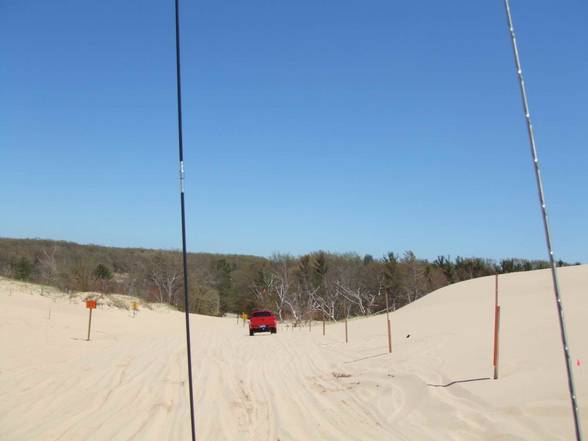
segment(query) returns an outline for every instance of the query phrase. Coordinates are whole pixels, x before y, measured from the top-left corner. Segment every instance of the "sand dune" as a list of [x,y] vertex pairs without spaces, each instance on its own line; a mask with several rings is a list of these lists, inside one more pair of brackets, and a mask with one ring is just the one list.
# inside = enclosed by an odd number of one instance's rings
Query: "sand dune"
[[[482,278],[443,288],[392,314],[393,354],[387,354],[385,316],[349,321],[350,342],[345,345],[343,324],[327,325],[325,337],[318,322],[311,329],[280,328],[278,334],[250,336],[235,318],[192,317],[193,360],[197,413],[197,438],[204,441],[223,440],[569,440],[574,436],[549,271],[501,275],[502,334],[500,380],[492,381],[493,278]],[[0,280],[0,440],[4,441],[131,440],[186,440],[190,438],[189,413],[183,315],[175,311],[143,309],[134,319],[128,310],[104,307],[94,311],[92,341],[86,342],[87,312],[77,298],[71,301],[53,291],[5,280]],[[561,269],[560,274],[574,361],[581,361],[574,367],[584,427],[588,427],[588,325],[588,265]]]

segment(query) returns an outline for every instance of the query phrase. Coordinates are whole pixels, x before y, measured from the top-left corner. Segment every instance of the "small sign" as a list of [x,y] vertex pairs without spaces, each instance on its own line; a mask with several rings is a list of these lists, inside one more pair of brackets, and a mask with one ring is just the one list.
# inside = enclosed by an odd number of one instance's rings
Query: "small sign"
[[133,301],[132,306],[133,311],[138,311],[139,307],[139,303],[138,302],[134,302]]
[[98,303],[94,300],[86,300],[86,308],[89,309],[95,309],[97,304]]

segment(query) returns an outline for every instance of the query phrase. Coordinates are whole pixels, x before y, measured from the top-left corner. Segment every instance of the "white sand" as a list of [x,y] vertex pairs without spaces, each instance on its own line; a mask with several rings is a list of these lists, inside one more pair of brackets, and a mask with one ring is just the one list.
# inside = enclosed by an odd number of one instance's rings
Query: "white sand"
[[[502,309],[500,380],[464,381],[491,377],[494,278],[477,279],[444,288],[392,314],[393,354],[387,354],[385,315],[349,321],[350,344],[345,345],[343,324],[328,325],[326,338],[319,322],[309,330],[280,328],[278,334],[250,336],[235,319],[192,316],[193,362],[197,412],[197,439],[204,441],[223,440],[498,440],[572,440],[573,430],[559,331],[548,270],[500,276],[500,302]],[[87,311],[80,302],[55,294],[40,296],[40,287],[16,283],[0,279],[0,441],[189,440],[190,434],[186,359],[183,314],[172,311],[143,309],[135,319],[129,311],[101,307],[93,313],[92,341],[86,342]],[[573,358],[582,362],[574,368],[584,428],[588,431],[588,265],[559,270]]]

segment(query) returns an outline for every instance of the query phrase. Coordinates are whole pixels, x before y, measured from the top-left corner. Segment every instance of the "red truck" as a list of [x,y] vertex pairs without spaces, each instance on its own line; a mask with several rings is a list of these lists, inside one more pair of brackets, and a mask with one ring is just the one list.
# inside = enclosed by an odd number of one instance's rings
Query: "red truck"
[[249,322],[249,330],[250,336],[253,336],[255,332],[269,332],[273,334],[277,333],[277,322],[276,318],[272,312],[268,310],[254,310],[251,314]]

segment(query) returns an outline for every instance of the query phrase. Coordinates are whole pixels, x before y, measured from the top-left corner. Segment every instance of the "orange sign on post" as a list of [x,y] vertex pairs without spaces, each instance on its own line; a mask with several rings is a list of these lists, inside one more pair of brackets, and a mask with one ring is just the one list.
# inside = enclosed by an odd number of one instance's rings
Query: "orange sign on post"
[[90,341],[91,320],[92,318],[92,310],[96,308],[97,304],[96,300],[86,300],[86,308],[89,309],[89,317],[88,332],[87,341]]

